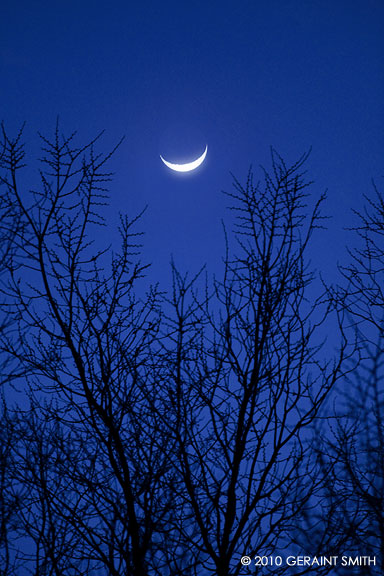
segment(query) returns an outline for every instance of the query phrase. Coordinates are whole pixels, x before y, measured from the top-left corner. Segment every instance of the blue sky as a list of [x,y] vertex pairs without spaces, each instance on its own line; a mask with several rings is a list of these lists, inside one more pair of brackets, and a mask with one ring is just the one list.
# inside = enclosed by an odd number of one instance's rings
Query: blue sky
[[[231,172],[244,181],[251,163],[257,172],[259,164],[268,165],[271,144],[289,163],[313,146],[307,170],[315,182],[313,194],[328,190],[327,213],[333,217],[327,230],[315,240],[313,254],[316,265],[333,279],[336,261],[343,261],[349,236],[344,227],[353,224],[351,208],[361,207],[363,194],[371,192],[371,179],[382,185],[384,141],[384,40],[382,36],[384,5],[380,0],[286,0],[178,2],[82,1],[52,2],[3,0],[0,10],[0,116],[12,132],[26,120],[26,139],[32,152],[35,131],[51,132],[58,114],[65,132],[78,130],[80,139],[87,140],[105,128],[105,150],[125,135],[125,140],[111,164],[117,175],[111,188],[111,206],[107,213],[106,241],[113,239],[118,210],[134,215],[148,204],[142,227],[145,232],[145,258],[153,263],[151,276],[167,283],[170,254],[182,268],[195,270],[205,262],[214,270],[223,252],[221,220],[226,214],[227,201],[220,190],[231,190]],[[198,156],[208,143],[207,161],[195,172],[186,176],[172,174],[159,160],[160,153],[175,161]]]

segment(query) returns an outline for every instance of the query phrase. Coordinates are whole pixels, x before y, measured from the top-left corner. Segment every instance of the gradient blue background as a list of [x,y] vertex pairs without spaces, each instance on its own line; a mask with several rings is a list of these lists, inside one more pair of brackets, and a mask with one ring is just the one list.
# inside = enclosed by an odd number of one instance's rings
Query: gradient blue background
[[[34,154],[34,132],[52,132],[58,114],[65,132],[77,130],[84,141],[106,128],[104,150],[113,145],[123,134],[127,137],[110,165],[116,172],[107,216],[106,241],[113,240],[119,210],[133,215],[149,204],[141,226],[145,233],[145,258],[153,263],[150,277],[168,283],[170,253],[182,268],[195,270],[205,262],[215,271],[224,250],[221,223],[228,201],[220,192],[231,188],[231,172],[244,181],[251,162],[256,170],[260,164],[269,165],[269,148],[271,144],[290,162],[313,146],[308,168],[318,194],[328,188],[327,214],[333,215],[327,232],[319,234],[313,245],[314,263],[333,280],[337,260],[344,262],[349,235],[343,228],[354,222],[350,209],[361,207],[363,194],[371,192],[371,177],[382,187],[384,138],[384,41],[383,37],[384,3],[380,0],[282,0],[165,2],[81,1],[54,2],[2,0],[0,10],[0,116],[10,131],[16,130],[24,119],[27,123],[25,139]],[[189,175],[174,175],[159,161],[160,152],[171,160],[191,159],[202,152],[206,143],[209,147],[207,160],[200,169]]]

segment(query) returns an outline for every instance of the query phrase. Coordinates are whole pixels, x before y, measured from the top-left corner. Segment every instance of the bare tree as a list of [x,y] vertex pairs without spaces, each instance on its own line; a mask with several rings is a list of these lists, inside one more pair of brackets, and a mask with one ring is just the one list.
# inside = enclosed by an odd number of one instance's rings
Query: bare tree
[[[363,561],[361,565],[354,568],[354,573],[364,575],[378,575],[383,573],[384,567],[384,358],[384,296],[383,287],[384,243],[384,198],[375,188],[375,198],[366,198],[367,203],[365,211],[359,216],[359,224],[355,229],[358,243],[356,248],[350,250],[351,264],[341,268],[346,284],[334,291],[333,296],[342,310],[348,314],[351,330],[359,343],[360,359],[349,376],[338,390],[331,426],[321,428],[316,447],[324,483],[325,498],[322,514],[314,514],[318,519],[319,533],[327,534],[333,548],[351,556],[367,556],[370,560]],[[337,575],[348,574],[351,568],[340,565],[334,570]]]
[[[0,232],[0,272],[4,272],[9,265],[11,253],[13,252],[15,236],[20,229],[21,224],[19,216],[20,214],[13,204],[12,200],[7,193],[1,195],[0,217],[1,221]],[[9,155],[9,150],[6,144],[5,129],[3,125],[1,127],[3,137],[0,142],[0,169],[4,169],[10,163],[11,159]],[[19,141],[22,132],[20,132],[14,143],[15,150],[14,155],[19,169],[23,167],[24,152],[19,145]],[[0,179],[0,186],[5,183]]]
[[[173,265],[173,290],[167,297],[154,287],[140,292],[140,280],[147,267],[140,262],[140,235],[135,231],[136,221],[121,217],[119,253],[102,243],[94,228],[102,230],[106,188],[111,176],[104,167],[111,156],[95,153],[98,138],[84,146],[75,145],[75,136],[61,137],[58,126],[52,139],[42,137],[43,153],[39,184],[29,193],[20,186],[18,175],[24,161],[20,134],[13,140],[3,131],[2,194],[16,220],[1,289],[11,323],[0,335],[0,342],[10,378],[17,376],[29,393],[22,407],[7,406],[6,415],[12,435],[12,459],[4,459],[5,478],[12,478],[19,500],[19,522],[6,542],[24,572],[41,576],[75,574],[145,575],[238,574],[243,570],[240,556],[284,556],[296,518],[316,488],[308,444],[309,430],[336,381],[343,375],[346,345],[339,316],[335,322],[341,332],[340,350],[333,361],[324,360],[320,333],[332,309],[314,287],[315,274],[308,268],[307,251],[313,231],[322,225],[321,197],[312,210],[307,206],[308,186],[303,168],[307,155],[290,167],[273,151],[271,172],[265,171],[263,183],[254,184],[251,173],[244,187],[237,180],[230,196],[236,221],[234,250],[227,238],[223,277],[202,284],[202,273],[190,279]],[[253,560],[252,573],[282,573],[288,568],[284,563],[260,567]],[[20,544],[27,537],[30,549],[21,555]]]
[[264,183],[254,184],[251,173],[244,187],[235,180],[235,191],[229,194],[236,217],[236,252],[232,255],[228,242],[222,279],[215,279],[212,291],[208,286],[202,299],[198,292],[199,278],[191,279],[174,269],[174,287],[167,316],[168,329],[164,343],[164,365],[168,367],[166,382],[169,407],[167,421],[174,440],[180,483],[176,488],[179,515],[175,519],[174,532],[184,548],[192,554],[195,573],[213,573],[223,576],[239,574],[245,570],[239,559],[245,554],[252,559],[251,573],[277,573],[287,571],[287,564],[262,566],[254,557],[284,556],[295,518],[314,490],[311,472],[314,467],[306,443],[306,433],[335,382],[341,375],[347,341],[341,336],[341,349],[335,360],[326,362],[322,357],[318,328],[326,321],[329,308],[316,299],[312,283],[314,276],[308,268],[305,256],[313,230],[321,226],[321,197],[309,215],[306,203],[308,183],[302,170],[306,155],[290,167],[273,151],[271,173],[264,172]]
[[[15,247],[15,238],[21,227],[20,213],[14,205],[8,194],[5,191],[0,197],[0,280],[11,265],[12,257]],[[0,294],[0,333],[4,333],[8,328],[10,324],[10,316],[8,312],[6,299]],[[6,167],[10,162],[9,151],[6,145],[5,132],[3,124],[1,127],[3,138],[0,139],[0,171]],[[6,367],[8,360],[5,356],[0,358],[0,384],[4,382],[6,372],[9,377],[11,373]],[[23,166],[23,151],[19,148],[18,143],[21,133],[15,141],[15,154],[19,168]],[[4,183],[0,176],[0,191]]]
[[[151,564],[154,571],[166,533],[167,516],[172,512],[172,501],[165,483],[167,476],[167,432],[148,408],[151,380],[146,377],[151,368],[151,347],[159,329],[158,293],[153,288],[139,300],[134,290],[146,267],[139,262],[139,234],[133,231],[134,222],[122,216],[120,227],[121,249],[109,258],[108,247],[94,246],[91,229],[104,224],[100,215],[106,200],[106,186],[112,175],[103,169],[110,156],[94,152],[97,139],[84,146],[76,146],[75,135],[61,137],[58,125],[52,140],[43,137],[40,182],[30,193],[19,186],[18,175],[24,159],[20,133],[14,140],[3,131],[2,189],[5,205],[12,206],[21,224],[15,231],[2,290],[13,324],[1,337],[2,352],[12,363],[13,369],[23,374],[31,399],[30,414],[25,416],[24,436],[30,439],[18,455],[25,455],[25,489],[32,494],[30,483],[35,482],[36,506],[28,507],[29,521],[24,513],[24,526],[30,525],[29,535],[36,545],[34,565],[27,563],[24,569],[36,574],[74,573],[68,557],[78,558],[82,569],[91,575],[102,566],[111,574],[146,574]],[[47,529],[51,538],[54,528],[70,536],[73,549],[63,550],[63,537],[47,540]],[[42,422],[57,422],[58,429],[38,425],[39,418]]]
[[15,576],[19,567],[17,555],[14,551],[14,546],[19,524],[18,520],[20,509],[20,500],[17,488],[14,486],[12,475],[14,456],[14,446],[15,436],[12,424],[8,418],[6,407],[2,405],[1,416],[0,445],[0,560],[4,576]]

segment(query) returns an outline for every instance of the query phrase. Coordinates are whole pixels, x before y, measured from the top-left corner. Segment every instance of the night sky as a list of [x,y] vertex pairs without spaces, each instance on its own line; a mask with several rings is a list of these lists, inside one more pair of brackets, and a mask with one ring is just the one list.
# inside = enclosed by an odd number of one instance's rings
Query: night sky
[[[58,115],[65,134],[78,129],[80,140],[87,141],[104,128],[106,132],[101,147],[105,151],[125,135],[125,139],[110,165],[116,173],[111,189],[111,205],[107,212],[106,242],[114,241],[119,210],[133,216],[148,204],[141,228],[145,231],[145,260],[154,263],[149,277],[167,283],[171,253],[182,270],[196,270],[206,262],[212,271],[218,266],[223,250],[222,220],[229,200],[220,191],[231,189],[231,172],[243,182],[251,164],[256,172],[260,164],[268,167],[271,144],[290,163],[312,147],[307,167],[314,181],[313,194],[319,194],[328,188],[327,214],[332,215],[328,231],[321,233],[313,245],[315,264],[333,280],[337,261],[343,261],[349,236],[344,227],[354,223],[351,208],[361,208],[364,193],[370,193],[372,177],[383,190],[384,114],[384,34],[384,3],[378,0],[277,0],[181,2],[79,1],[54,2],[2,0],[0,8],[0,117],[12,133],[26,120],[25,139],[32,154],[36,148],[36,132],[52,133]],[[200,155],[208,143],[208,157],[199,169],[188,175],[173,174],[160,162],[159,153],[173,161],[192,159]]]

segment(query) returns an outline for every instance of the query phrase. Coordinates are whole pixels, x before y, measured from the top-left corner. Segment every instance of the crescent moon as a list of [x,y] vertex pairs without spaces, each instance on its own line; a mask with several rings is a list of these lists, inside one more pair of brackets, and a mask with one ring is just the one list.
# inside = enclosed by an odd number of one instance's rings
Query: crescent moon
[[170,162],[166,160],[160,155],[161,160],[166,166],[172,170],[179,172],[188,172],[194,170],[202,164],[207,154],[208,146],[206,145],[205,149],[202,155],[195,160],[187,163],[179,164]]

